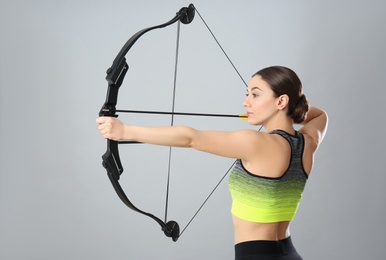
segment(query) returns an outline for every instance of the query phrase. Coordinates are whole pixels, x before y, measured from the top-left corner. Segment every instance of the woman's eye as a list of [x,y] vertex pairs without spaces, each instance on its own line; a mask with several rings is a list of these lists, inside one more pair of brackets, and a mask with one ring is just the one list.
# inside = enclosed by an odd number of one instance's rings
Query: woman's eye
[[248,94],[250,93],[246,93],[247,98],[248,96],[252,96],[254,98],[258,97],[259,95],[254,93]]

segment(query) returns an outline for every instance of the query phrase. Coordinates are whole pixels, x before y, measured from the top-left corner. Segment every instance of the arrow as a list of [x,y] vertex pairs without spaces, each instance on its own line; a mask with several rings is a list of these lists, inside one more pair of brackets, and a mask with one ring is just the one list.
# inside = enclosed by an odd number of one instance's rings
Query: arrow
[[218,114],[198,113],[178,112],[172,112],[154,111],[150,111],[132,110],[116,110],[116,112],[127,113],[149,114],[154,114],[171,115],[175,115],[192,116],[196,116],[215,117],[230,117],[239,118],[243,120],[247,120],[248,118],[246,114],[235,115],[233,114]]

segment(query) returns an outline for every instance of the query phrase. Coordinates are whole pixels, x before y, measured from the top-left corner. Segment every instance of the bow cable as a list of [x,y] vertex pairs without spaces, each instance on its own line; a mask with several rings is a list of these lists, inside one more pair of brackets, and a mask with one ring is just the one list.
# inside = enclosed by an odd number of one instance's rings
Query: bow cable
[[239,77],[246,87],[248,87],[247,83],[245,81],[239,72],[234,64],[231,60],[228,55],[225,51],[221,44],[219,42],[214,34],[201,15],[197,9],[196,7],[195,9],[196,13],[198,14],[201,20],[204,24],[208,30],[219,47],[222,51],[233,68],[238,75]]

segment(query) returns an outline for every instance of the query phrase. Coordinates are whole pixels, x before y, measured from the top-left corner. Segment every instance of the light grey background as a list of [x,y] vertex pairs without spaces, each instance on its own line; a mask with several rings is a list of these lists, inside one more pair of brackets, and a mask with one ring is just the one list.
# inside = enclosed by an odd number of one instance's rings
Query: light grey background
[[[222,183],[217,191],[176,244],[164,236],[155,222],[126,208],[117,197],[101,164],[101,156],[105,151],[105,140],[101,139],[95,127],[95,119],[105,99],[106,89],[105,72],[126,40],[140,29],[167,21],[189,1],[86,1],[0,0],[0,260],[62,259],[233,259],[233,237],[229,211],[231,202],[226,182]],[[316,163],[304,195],[303,201],[291,230],[296,247],[305,259],[384,259],[385,209],[385,117],[384,113],[386,42],[386,3],[382,1],[312,1],[308,0],[282,1],[210,1],[196,0],[195,4],[245,79],[262,67],[279,64],[293,68],[302,79],[305,93],[311,103],[328,111],[330,118],[329,132],[316,157]],[[244,87],[197,16],[191,25],[182,25],[176,108],[180,112],[243,113]],[[127,56],[130,69],[120,93],[119,108],[170,110],[173,79],[176,25],[149,33],[139,40]],[[183,227],[233,161],[185,149],[174,149],[172,160],[172,183],[169,216]],[[121,153],[125,171],[120,181],[135,205],[163,217],[168,148],[143,146],[122,146]],[[187,124],[200,129],[234,130],[249,127],[245,122],[237,119],[214,119],[175,117],[175,124]],[[150,125],[168,125],[170,117],[121,115],[122,119],[133,124]]]

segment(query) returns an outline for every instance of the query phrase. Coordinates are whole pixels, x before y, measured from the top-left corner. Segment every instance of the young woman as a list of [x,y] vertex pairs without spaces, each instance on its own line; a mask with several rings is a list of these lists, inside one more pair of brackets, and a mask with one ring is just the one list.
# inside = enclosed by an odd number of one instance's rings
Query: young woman
[[[253,75],[248,86],[246,99],[243,103],[248,117],[248,122],[252,125],[263,125],[266,132],[261,132],[254,130],[244,130],[231,132],[221,131],[202,131],[184,126],[154,127],[145,127],[126,125],[114,117],[101,117],[97,119],[97,125],[102,137],[114,140],[133,140],[151,144],[178,147],[187,147],[222,156],[238,159],[229,177],[229,186],[232,196],[232,214],[233,218],[236,260],[247,260],[251,259],[266,260],[278,259],[285,260],[295,260],[302,259],[295,249],[291,241],[289,226],[295,215],[308,177],[312,168],[314,155],[327,130],[327,114],[318,108],[310,107],[306,98],[302,92],[302,85],[300,80],[290,68],[275,66],[262,69]],[[294,123],[303,125],[297,132],[294,127]]]

